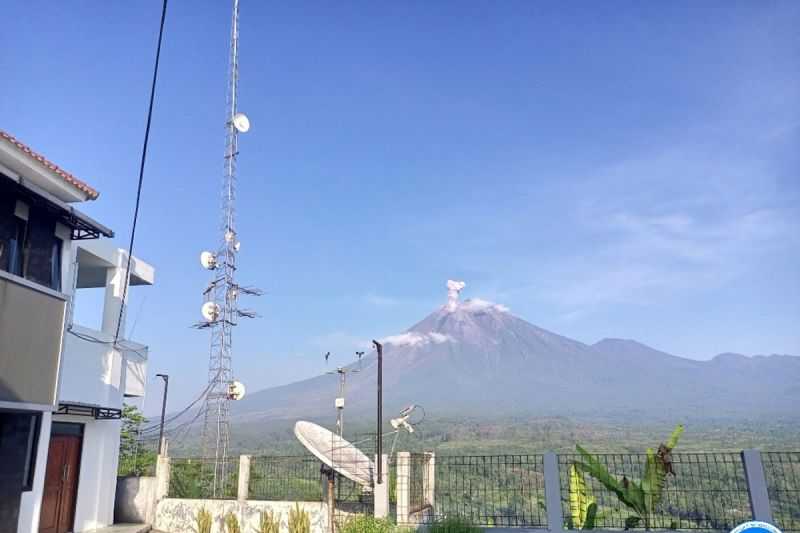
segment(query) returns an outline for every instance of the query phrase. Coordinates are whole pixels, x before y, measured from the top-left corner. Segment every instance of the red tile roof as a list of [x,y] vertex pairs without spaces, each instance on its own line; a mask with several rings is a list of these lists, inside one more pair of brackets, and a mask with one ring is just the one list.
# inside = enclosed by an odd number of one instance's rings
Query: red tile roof
[[29,157],[37,161],[51,171],[58,175],[67,183],[88,195],[88,199],[93,200],[99,196],[99,192],[89,185],[50,161],[40,154],[34,151],[28,146],[4,131],[0,129],[0,136],[15,146]]

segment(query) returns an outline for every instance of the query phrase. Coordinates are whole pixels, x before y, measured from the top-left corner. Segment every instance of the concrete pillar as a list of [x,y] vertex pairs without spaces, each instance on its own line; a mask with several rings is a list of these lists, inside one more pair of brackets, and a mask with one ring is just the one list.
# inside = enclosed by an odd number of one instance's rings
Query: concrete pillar
[[742,455],[751,506],[754,520],[772,523],[773,519],[766,480],[761,457],[761,453],[757,450],[743,450]]
[[159,455],[157,459],[156,468],[156,490],[155,494],[156,502],[164,498],[168,497],[169,492],[171,468],[169,456]]
[[[382,480],[376,480],[374,491],[374,516],[377,518],[387,518],[389,514],[389,494],[388,471],[388,455],[383,453],[382,460]],[[376,454],[375,458],[376,464],[378,459]]]
[[425,454],[426,460],[423,477],[423,486],[424,502],[430,505],[432,509],[435,508],[435,453],[431,452]]
[[564,524],[561,503],[560,477],[559,473],[558,456],[553,452],[546,452],[543,457],[544,481],[546,512],[548,524],[548,530],[555,533],[564,531]]
[[[122,317],[120,328],[120,338],[124,338],[126,313],[125,310],[125,305],[122,300],[125,280],[125,264],[121,266],[114,267],[106,269],[106,284],[102,324],[102,331],[107,334],[113,336],[117,328],[117,324],[120,314],[120,308],[123,308]],[[121,261],[124,256],[120,253],[119,257]]]
[[250,473],[251,455],[240,455],[239,465],[237,498],[241,503],[247,500],[249,496],[249,487]]
[[410,487],[410,468],[411,454],[408,452],[397,452],[397,471],[396,479],[397,519],[397,523],[401,525],[409,523]]

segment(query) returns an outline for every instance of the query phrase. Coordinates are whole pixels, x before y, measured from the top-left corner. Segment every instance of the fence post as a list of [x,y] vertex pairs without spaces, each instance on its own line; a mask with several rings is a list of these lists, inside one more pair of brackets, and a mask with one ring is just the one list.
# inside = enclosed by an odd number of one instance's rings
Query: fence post
[[396,504],[397,524],[404,525],[409,523],[410,483],[410,462],[411,456],[410,452],[397,452],[396,477]]
[[554,532],[559,532],[563,531],[563,517],[561,505],[560,480],[558,460],[558,456],[553,452],[546,452],[543,457],[544,480],[545,498],[548,530]]
[[156,468],[156,492],[155,497],[156,503],[162,499],[168,496],[169,492],[171,469],[170,458],[164,455],[160,455],[157,457]]
[[[382,463],[382,480],[376,480],[374,492],[374,500],[373,513],[376,518],[387,518],[389,514],[389,484],[386,482],[388,478],[388,454],[383,454],[381,459]],[[378,459],[376,454],[375,458],[376,463]]]
[[435,509],[435,452],[431,452],[425,454],[427,460],[425,464],[423,478],[423,486],[424,502],[430,505],[432,509]]
[[238,486],[237,491],[237,499],[240,501],[246,501],[249,496],[250,463],[251,456],[247,455],[240,455],[239,460]]
[[772,523],[773,520],[764,470],[760,452],[757,450],[751,449],[742,451],[742,456],[751,506],[754,520]]

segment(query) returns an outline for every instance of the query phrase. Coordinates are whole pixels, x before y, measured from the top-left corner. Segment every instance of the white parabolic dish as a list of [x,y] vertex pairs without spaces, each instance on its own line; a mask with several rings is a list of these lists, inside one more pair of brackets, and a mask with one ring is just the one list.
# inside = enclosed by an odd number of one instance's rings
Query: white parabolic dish
[[313,454],[324,463],[334,470],[355,482],[365,486],[372,486],[374,468],[373,463],[367,456],[352,444],[339,436],[320,426],[306,421],[299,421],[295,424],[294,432],[298,440]]

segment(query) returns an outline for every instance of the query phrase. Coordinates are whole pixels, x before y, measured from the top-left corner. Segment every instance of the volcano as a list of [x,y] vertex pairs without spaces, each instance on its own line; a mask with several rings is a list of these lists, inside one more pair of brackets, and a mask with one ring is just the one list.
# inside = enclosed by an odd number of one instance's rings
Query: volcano
[[[428,413],[473,417],[574,415],[579,416],[641,416],[711,418],[770,416],[795,416],[800,401],[800,356],[778,355],[748,357],[737,354],[721,354],[706,362],[674,356],[631,340],[605,339],[590,346],[538,327],[512,314],[505,306],[478,299],[460,301],[457,296],[463,285],[449,286],[451,294],[447,303],[402,333],[382,339],[384,346],[384,405],[387,413],[396,413],[407,404],[421,404]],[[331,416],[336,389],[336,378],[325,375],[257,392],[234,404],[233,415],[239,419],[286,419]],[[372,414],[375,410],[377,362],[374,352],[364,357],[359,372],[348,374],[346,415]]]

